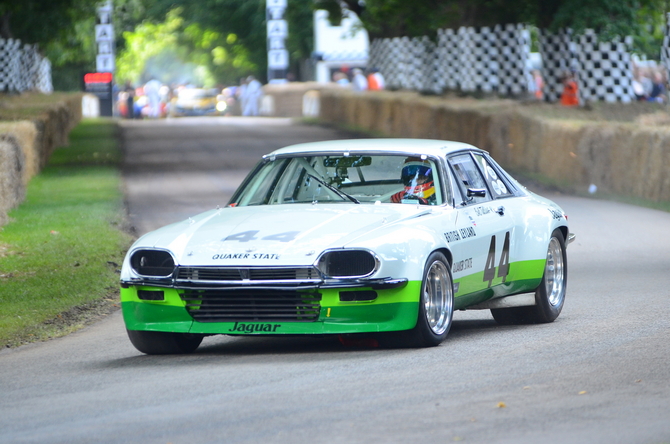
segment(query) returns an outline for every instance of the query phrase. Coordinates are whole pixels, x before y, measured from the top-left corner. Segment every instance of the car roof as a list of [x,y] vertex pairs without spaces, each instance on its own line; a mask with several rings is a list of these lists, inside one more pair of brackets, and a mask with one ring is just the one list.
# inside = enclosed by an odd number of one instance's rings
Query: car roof
[[423,154],[434,157],[442,157],[456,151],[469,150],[483,151],[473,146],[465,143],[450,141],[422,139],[382,138],[380,139],[357,139],[335,140],[305,143],[288,146],[272,152],[263,157],[281,156],[291,154],[314,153],[355,153],[359,152],[366,153],[378,152],[382,153],[415,154],[419,155]]

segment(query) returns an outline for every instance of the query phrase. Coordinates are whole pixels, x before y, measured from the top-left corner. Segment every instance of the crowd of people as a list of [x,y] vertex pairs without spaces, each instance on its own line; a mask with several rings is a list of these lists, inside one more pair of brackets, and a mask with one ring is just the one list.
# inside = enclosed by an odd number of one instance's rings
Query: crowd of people
[[[147,83],[137,86],[128,81],[122,88],[117,89],[117,106],[118,114],[122,117],[130,119],[160,118],[175,115],[170,108],[175,106],[175,101],[181,91],[196,88],[194,84],[177,84],[167,85],[152,77]],[[216,90],[218,100],[226,103],[225,112],[221,110],[220,114],[227,115],[259,116],[260,112],[260,102],[263,94],[262,85],[253,75],[241,79],[240,84],[226,87],[220,86],[207,90]]]
[[645,67],[635,65],[633,69],[633,82],[632,84],[635,95],[638,101],[645,101],[661,103],[667,103],[667,78],[665,70],[655,66]]
[[[195,87],[191,85],[165,85],[153,78],[139,87],[127,83],[118,93],[118,108],[120,116],[128,118],[158,118],[170,115],[170,107],[181,90]],[[218,87],[219,98],[227,104],[225,115],[259,116],[260,112],[260,105],[263,93],[261,82],[252,75],[241,79],[238,86]],[[668,79],[665,70],[657,66],[639,66],[634,64],[632,86],[637,100],[661,103],[667,103],[667,85]],[[372,67],[367,69],[342,67],[332,73],[332,81],[355,92],[384,90],[386,86],[384,77],[378,68]],[[564,106],[576,106],[580,104],[577,78],[575,71],[567,71],[561,77],[560,104]],[[539,101],[544,100],[544,80],[540,71],[536,69],[530,72],[527,81],[529,97]]]
[[332,75],[332,81],[345,87],[349,87],[355,91],[376,91],[385,89],[385,80],[383,75],[378,68],[372,68],[365,71],[360,68],[349,69],[348,67],[343,67],[340,69],[335,71]]

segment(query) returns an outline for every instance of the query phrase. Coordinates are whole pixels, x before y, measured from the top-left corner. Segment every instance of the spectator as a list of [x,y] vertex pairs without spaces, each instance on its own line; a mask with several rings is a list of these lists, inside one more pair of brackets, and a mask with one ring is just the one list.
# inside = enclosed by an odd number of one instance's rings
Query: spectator
[[344,86],[349,86],[350,84],[349,80],[344,72],[340,71],[336,71],[333,75],[333,81],[338,84]]
[[352,83],[353,85],[353,90],[359,92],[368,90],[368,82],[366,78],[363,74],[363,72],[360,68],[356,68],[353,70],[353,74],[354,74]]
[[148,107],[147,114],[149,118],[156,118],[160,117],[161,113],[161,103],[160,90],[162,86],[161,82],[152,77],[144,86],[144,92],[147,98],[148,103]]
[[646,100],[647,96],[645,92],[644,86],[642,82],[642,74],[640,69],[636,65],[633,69],[633,73],[632,88],[637,100],[640,101]]
[[250,76],[247,78],[247,82],[246,88],[244,94],[246,97],[246,101],[244,105],[243,112],[244,116],[259,116],[259,104],[262,94],[262,86],[260,82],[256,80],[254,76]]
[[239,110],[239,115],[242,115],[247,105],[247,96],[246,91],[248,83],[247,78],[240,78],[240,85],[236,89],[235,94],[237,101],[240,105]]
[[127,81],[124,88],[124,91],[126,95],[126,112],[125,117],[129,119],[133,119],[135,117],[134,112],[134,105],[135,89],[129,81]]
[[663,73],[659,71],[655,71],[653,74],[652,87],[651,92],[647,100],[652,102],[665,103],[666,97],[666,90],[665,81]]
[[579,106],[578,91],[578,86],[571,72],[567,72],[562,78],[563,87],[563,91],[561,95],[560,103],[564,106]]
[[543,100],[543,92],[544,82],[541,74],[539,70],[532,70],[532,78],[534,89],[534,95],[537,100]]
[[385,90],[385,85],[384,78],[377,68],[373,68],[368,75],[367,79],[368,83],[368,89],[372,91],[373,90]]

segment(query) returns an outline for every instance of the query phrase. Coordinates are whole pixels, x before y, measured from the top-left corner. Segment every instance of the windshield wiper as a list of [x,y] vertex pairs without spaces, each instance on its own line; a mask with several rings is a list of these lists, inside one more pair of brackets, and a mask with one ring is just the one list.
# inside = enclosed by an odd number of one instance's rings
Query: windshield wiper
[[361,202],[354,197],[344,192],[329,184],[322,179],[308,172],[305,173],[314,179],[321,184],[341,197],[346,198],[357,204]]

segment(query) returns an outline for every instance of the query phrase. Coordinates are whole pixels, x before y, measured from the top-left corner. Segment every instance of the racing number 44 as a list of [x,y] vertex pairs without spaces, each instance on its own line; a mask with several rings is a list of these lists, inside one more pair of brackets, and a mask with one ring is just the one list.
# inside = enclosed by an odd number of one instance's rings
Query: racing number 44
[[502,253],[499,261],[497,275],[496,272],[495,260],[496,252],[496,235],[492,236],[484,270],[483,281],[488,283],[488,288],[490,288],[495,277],[502,278],[502,282],[504,283],[509,272],[509,266],[510,232],[506,232],[503,245]]

